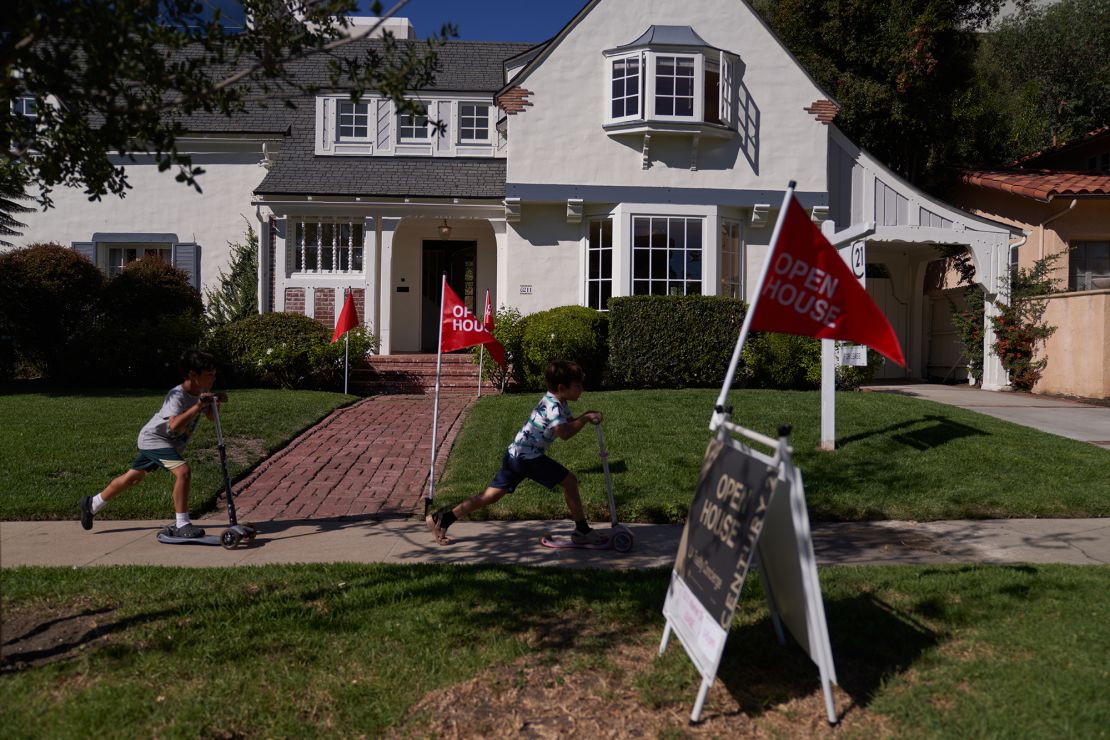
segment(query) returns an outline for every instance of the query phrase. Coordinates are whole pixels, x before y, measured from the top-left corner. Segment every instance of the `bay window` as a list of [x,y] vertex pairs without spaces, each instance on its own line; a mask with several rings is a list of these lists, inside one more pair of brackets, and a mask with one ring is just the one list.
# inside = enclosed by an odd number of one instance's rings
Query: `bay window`
[[364,226],[362,220],[354,221],[303,220],[296,223],[293,247],[293,271],[304,273],[350,273],[363,271]]
[[587,247],[586,305],[597,310],[607,310],[608,301],[612,294],[612,269],[613,255],[612,232],[612,219],[592,220],[589,225],[589,237]]
[[637,295],[693,295],[702,293],[702,250],[703,218],[638,216],[632,218],[632,294]]

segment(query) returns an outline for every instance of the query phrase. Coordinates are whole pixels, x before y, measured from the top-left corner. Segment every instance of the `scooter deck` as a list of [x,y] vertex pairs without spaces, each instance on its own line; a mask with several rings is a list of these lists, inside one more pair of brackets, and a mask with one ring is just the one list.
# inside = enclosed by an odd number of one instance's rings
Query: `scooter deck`
[[608,538],[604,543],[594,544],[583,544],[575,543],[569,535],[561,535],[553,533],[546,533],[540,538],[540,544],[546,547],[556,549],[575,549],[604,550],[611,549],[612,545],[612,537]]
[[220,537],[215,535],[207,535],[195,538],[188,538],[173,536],[162,530],[157,533],[156,537],[158,541],[164,544],[172,544],[209,545],[220,546],[221,542]]

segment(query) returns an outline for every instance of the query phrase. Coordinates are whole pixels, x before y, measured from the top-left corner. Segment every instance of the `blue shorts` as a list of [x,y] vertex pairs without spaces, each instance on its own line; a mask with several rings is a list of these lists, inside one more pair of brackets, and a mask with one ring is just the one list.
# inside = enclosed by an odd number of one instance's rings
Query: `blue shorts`
[[558,462],[544,455],[534,458],[527,459],[511,456],[507,451],[503,457],[501,468],[490,483],[488,487],[502,489],[512,493],[524,479],[530,479],[547,488],[552,489],[563,481],[569,475],[569,471]]
[[131,469],[138,470],[149,473],[162,468],[172,470],[187,463],[174,448],[159,448],[161,449],[146,450],[140,449],[131,464]]

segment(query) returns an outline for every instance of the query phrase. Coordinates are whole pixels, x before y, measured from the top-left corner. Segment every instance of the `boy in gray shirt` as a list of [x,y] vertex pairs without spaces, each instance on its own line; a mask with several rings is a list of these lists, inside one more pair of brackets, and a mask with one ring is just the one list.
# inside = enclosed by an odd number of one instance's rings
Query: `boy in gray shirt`
[[214,356],[200,350],[190,349],[183,354],[180,365],[184,380],[168,392],[161,407],[141,429],[137,439],[138,452],[128,471],[112,480],[105,489],[95,496],[83,496],[80,500],[81,526],[87,530],[92,528],[93,517],[115,496],[142,481],[148,473],[164,467],[174,475],[173,498],[177,518],[172,532],[176,537],[195,538],[204,536],[204,530],[192,524],[188,512],[188,503],[191,469],[182,456],[202,412],[212,420],[211,402],[214,398],[221,403],[227,400],[226,394],[210,394],[216,375]]

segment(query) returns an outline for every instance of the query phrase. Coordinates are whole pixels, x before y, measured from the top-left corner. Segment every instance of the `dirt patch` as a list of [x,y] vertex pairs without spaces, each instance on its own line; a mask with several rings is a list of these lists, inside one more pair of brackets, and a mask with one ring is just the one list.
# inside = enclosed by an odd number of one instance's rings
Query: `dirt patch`
[[73,604],[61,609],[50,609],[22,607],[4,611],[2,615],[2,630],[0,634],[0,673],[39,666],[72,658],[89,646],[106,640],[116,622],[115,609],[110,607],[93,607],[87,604]]
[[259,438],[234,436],[225,436],[225,444],[228,460],[237,465],[245,466],[264,457],[266,452],[265,442]]
[[697,689],[691,691],[688,702],[654,707],[643,702],[635,686],[636,677],[649,671],[657,648],[651,645],[621,645],[589,658],[587,667],[572,655],[566,663],[536,664],[534,656],[494,667],[469,681],[428,694],[410,710],[404,729],[391,737],[410,737],[559,738],[571,736],[616,738],[665,737],[826,738],[844,734],[879,737],[891,734],[883,719],[855,706],[846,693],[834,687],[840,724],[830,728],[825,719],[824,697],[819,688],[807,696],[761,707],[743,707],[719,679],[709,693],[699,726],[687,724]]

